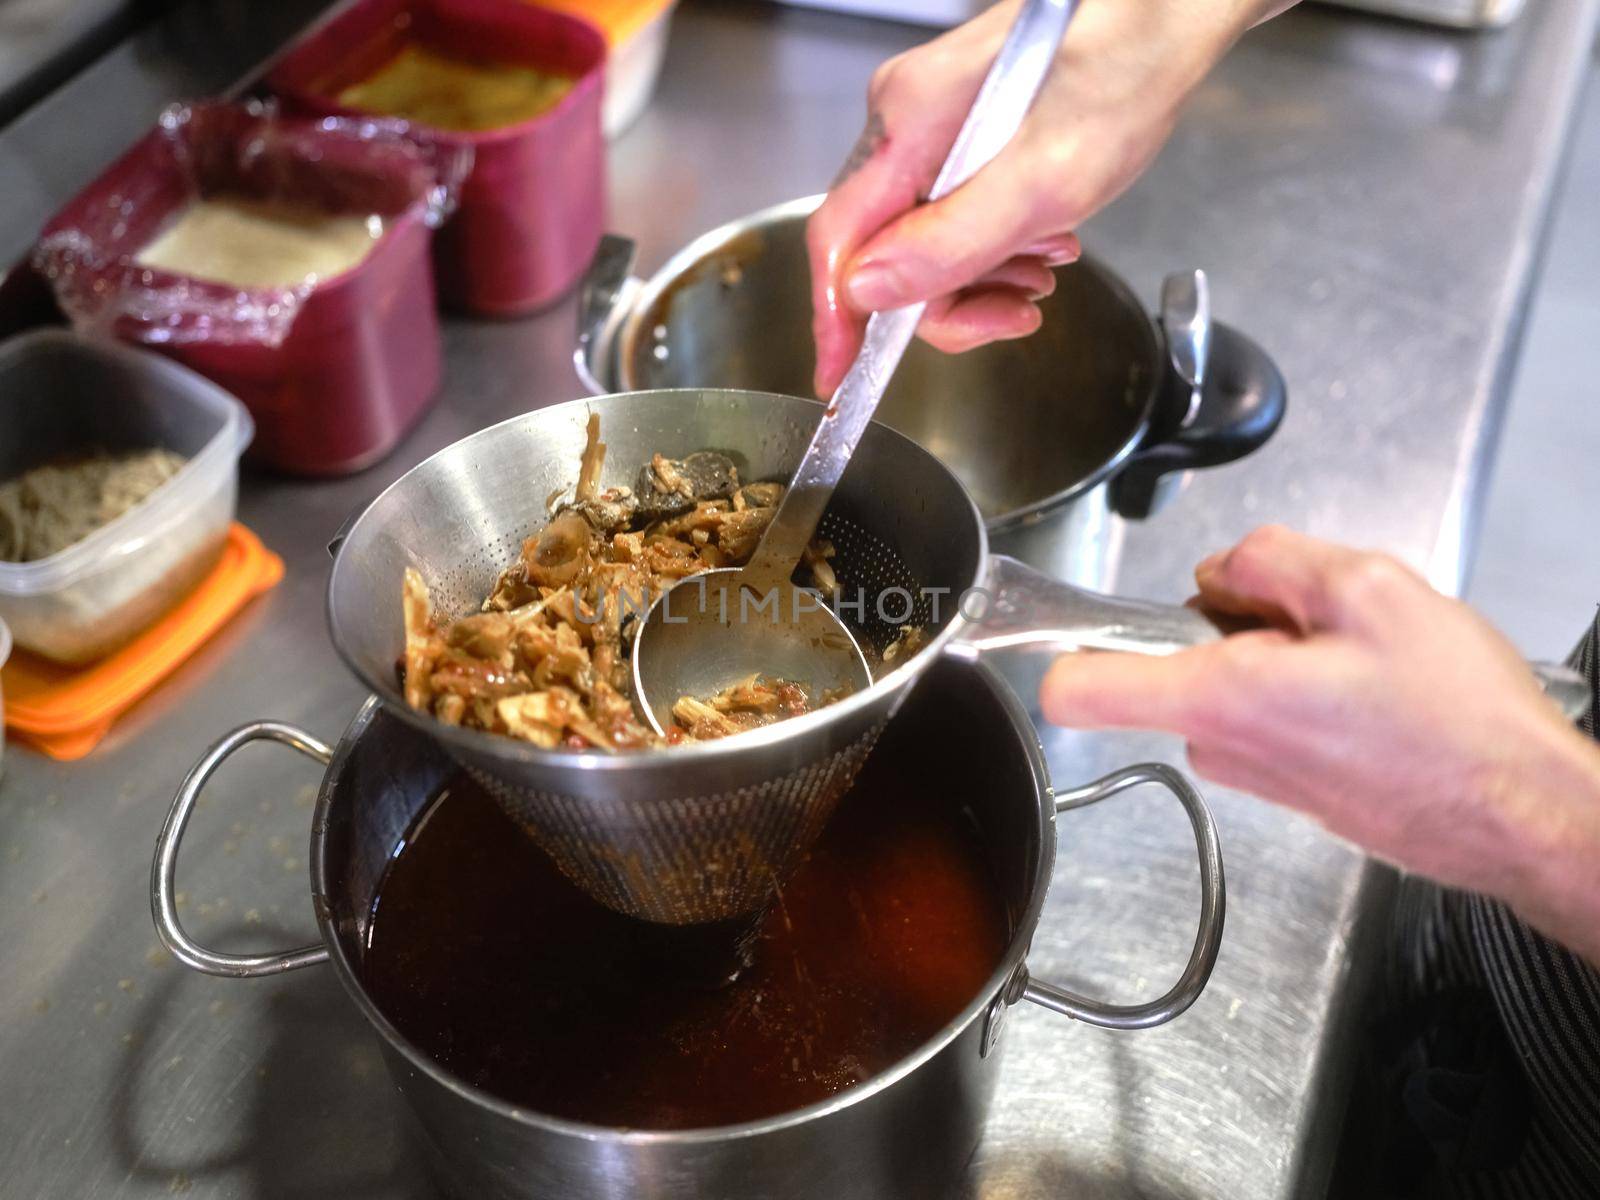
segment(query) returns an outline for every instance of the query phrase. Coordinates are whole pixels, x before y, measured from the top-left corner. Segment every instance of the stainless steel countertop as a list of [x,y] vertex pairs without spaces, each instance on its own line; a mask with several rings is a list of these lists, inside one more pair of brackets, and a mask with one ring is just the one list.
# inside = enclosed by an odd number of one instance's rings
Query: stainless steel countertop
[[[1305,9],[1251,35],[1210,80],[1153,170],[1085,235],[1151,301],[1164,271],[1198,264],[1210,269],[1218,314],[1253,333],[1276,355],[1292,386],[1292,413],[1277,440],[1249,462],[1198,478],[1174,508],[1128,534],[1122,590],[1177,598],[1194,558],[1268,518],[1402,553],[1447,587],[1459,586],[1547,205],[1595,22],[1596,0],[1547,0],[1505,34],[1458,36],[1330,10]],[[318,484],[249,474],[240,516],[287,560],[288,576],[124,719],[92,758],[63,766],[13,746],[0,785],[0,1080],[0,1193],[21,1196],[421,1197],[429,1194],[371,1038],[327,971],[242,983],[190,976],[158,950],[145,902],[149,850],[171,794],[186,768],[221,733],[252,718],[278,717],[334,737],[362,699],[323,636],[324,541],[349,512],[423,455],[499,417],[580,394],[569,364],[574,313],[570,302],[527,322],[448,323],[446,380],[438,407],[388,461],[353,479]],[[1105,1034],[1035,1010],[1012,1014],[1000,1097],[970,1187],[983,1200],[1152,1196],[1249,1200],[1322,1194],[1341,1110],[1353,1015],[1376,960],[1386,876],[1300,819],[1213,788],[1232,892],[1225,946],[1208,994],[1174,1026],[1144,1034]],[[921,36],[904,27],[774,7],[690,2],[676,19],[665,77],[652,111],[614,147],[612,226],[639,239],[646,267],[716,222],[824,186],[857,132],[871,67]],[[1177,813],[1147,798],[1066,817],[1056,880],[1029,965],[1039,976],[1129,999],[1163,985],[1186,954],[1197,893],[1187,831]],[[19,252],[48,212],[143,128],[163,100],[232,79],[315,6],[198,4],[231,31],[200,58],[176,20],[120,50],[0,136],[0,252]],[[205,797],[178,876],[194,931],[233,950],[300,944],[311,929],[304,844],[315,771],[276,747],[245,752]],[[1181,761],[1181,748],[1159,737],[1045,735],[1062,785],[1139,756]]]
[[47,93],[52,80],[64,79],[91,58],[97,48],[113,43],[135,15],[128,0],[0,0],[0,121],[21,111],[31,99]]

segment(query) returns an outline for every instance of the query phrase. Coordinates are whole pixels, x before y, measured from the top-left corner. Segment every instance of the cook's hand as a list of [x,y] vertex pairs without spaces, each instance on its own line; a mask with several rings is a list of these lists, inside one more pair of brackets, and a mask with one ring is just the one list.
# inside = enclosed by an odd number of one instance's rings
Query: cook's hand
[[814,382],[820,395],[831,394],[859,348],[866,313],[928,300],[920,336],[950,353],[998,339],[1025,336],[1039,327],[1041,316],[1035,301],[1054,289],[1053,267],[1072,261],[1080,253],[1075,226],[1116,197],[1137,177],[1167,138],[1183,100],[1244,29],[1294,0],[1083,0],[1053,69],[1020,132],[994,161],[942,202],[916,207],[931,186],[1021,1],[1005,0],[964,26],[884,64],[872,78],[867,128],[831,192],[808,224],[818,365]]
[[1600,748],[1572,727],[1540,689],[1515,649],[1466,605],[1437,594],[1421,577],[1391,558],[1323,543],[1278,527],[1267,527],[1196,567],[1200,602],[1215,611],[1266,620],[1272,628],[1249,631],[1164,659],[1085,654],[1062,657],[1047,676],[1040,698],[1047,718],[1070,727],[1151,727],[1184,735],[1195,770],[1214,780],[1296,808],[1381,857],[1444,883],[1498,896],[1551,936],[1600,964]]

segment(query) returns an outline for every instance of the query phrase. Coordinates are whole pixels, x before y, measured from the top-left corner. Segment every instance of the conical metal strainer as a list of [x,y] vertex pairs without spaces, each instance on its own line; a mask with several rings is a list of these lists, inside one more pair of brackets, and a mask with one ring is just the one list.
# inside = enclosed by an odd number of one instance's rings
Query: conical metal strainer
[[844,611],[863,645],[882,653],[906,622],[927,629],[927,645],[858,694],[816,712],[721,741],[621,754],[543,749],[505,737],[443,724],[406,706],[395,669],[404,649],[400,582],[408,565],[422,573],[443,618],[473,613],[528,537],[546,523],[545,497],[574,485],[590,412],[598,413],[608,450],[601,487],[624,483],[657,452],[675,458],[705,448],[728,454],[745,480],[786,480],[824,411],[815,401],[759,393],[713,390],[662,390],[571,402],[515,418],[457,442],[404,475],[365,510],[337,543],[328,600],[332,641],[360,679],[422,733],[439,740],[587,893],[616,910],[651,921],[684,924],[730,919],[758,909],[814,841],[911,683],[942,652],[971,658],[987,645],[1035,641],[1162,652],[1219,635],[1209,622],[1187,610],[1097,597],[1049,580],[1012,560],[988,557],[984,522],[958,480],[929,452],[885,426],[869,426],[819,529],[833,543]]

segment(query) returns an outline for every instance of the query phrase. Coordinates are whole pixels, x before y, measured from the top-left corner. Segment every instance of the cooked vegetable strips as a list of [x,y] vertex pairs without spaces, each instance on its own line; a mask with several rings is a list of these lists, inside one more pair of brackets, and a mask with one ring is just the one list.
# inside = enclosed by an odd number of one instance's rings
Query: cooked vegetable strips
[[674,720],[692,739],[701,740],[728,736],[809,712],[811,705],[802,687],[794,682],[769,678],[758,674],[749,677],[706,700],[686,696],[679,699],[672,708]]
[[[752,554],[785,491],[778,483],[743,484],[731,459],[703,450],[677,461],[658,454],[638,472],[637,487],[598,488],[605,455],[597,416],[591,416],[572,501],[557,506],[547,525],[525,541],[516,561],[502,573],[480,611],[449,623],[436,620],[422,575],[408,568],[404,582],[405,651],[402,665],[406,703],[446,722],[514,737],[545,748],[619,750],[727,736],[805,712],[839,697],[808,698],[799,684],[757,675],[707,699],[683,697],[673,709],[677,728],[664,740],[637,717],[632,703],[628,660],[634,632],[650,601],[679,579],[710,569],[742,565]],[[831,591],[837,587],[829,562],[834,547],[819,539],[806,552],[818,586]]]
[[579,503],[592,502],[597,494],[599,474],[604,462],[606,447],[599,439],[600,426],[599,413],[591,413],[586,424],[586,446],[582,457],[579,478],[574,490],[575,498]]

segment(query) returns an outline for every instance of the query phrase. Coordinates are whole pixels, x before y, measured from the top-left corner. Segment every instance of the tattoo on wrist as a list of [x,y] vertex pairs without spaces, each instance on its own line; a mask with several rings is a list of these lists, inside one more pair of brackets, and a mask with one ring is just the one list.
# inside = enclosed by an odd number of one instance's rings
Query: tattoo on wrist
[[838,187],[869,161],[887,139],[884,121],[878,112],[870,112],[865,127],[831,186]]

